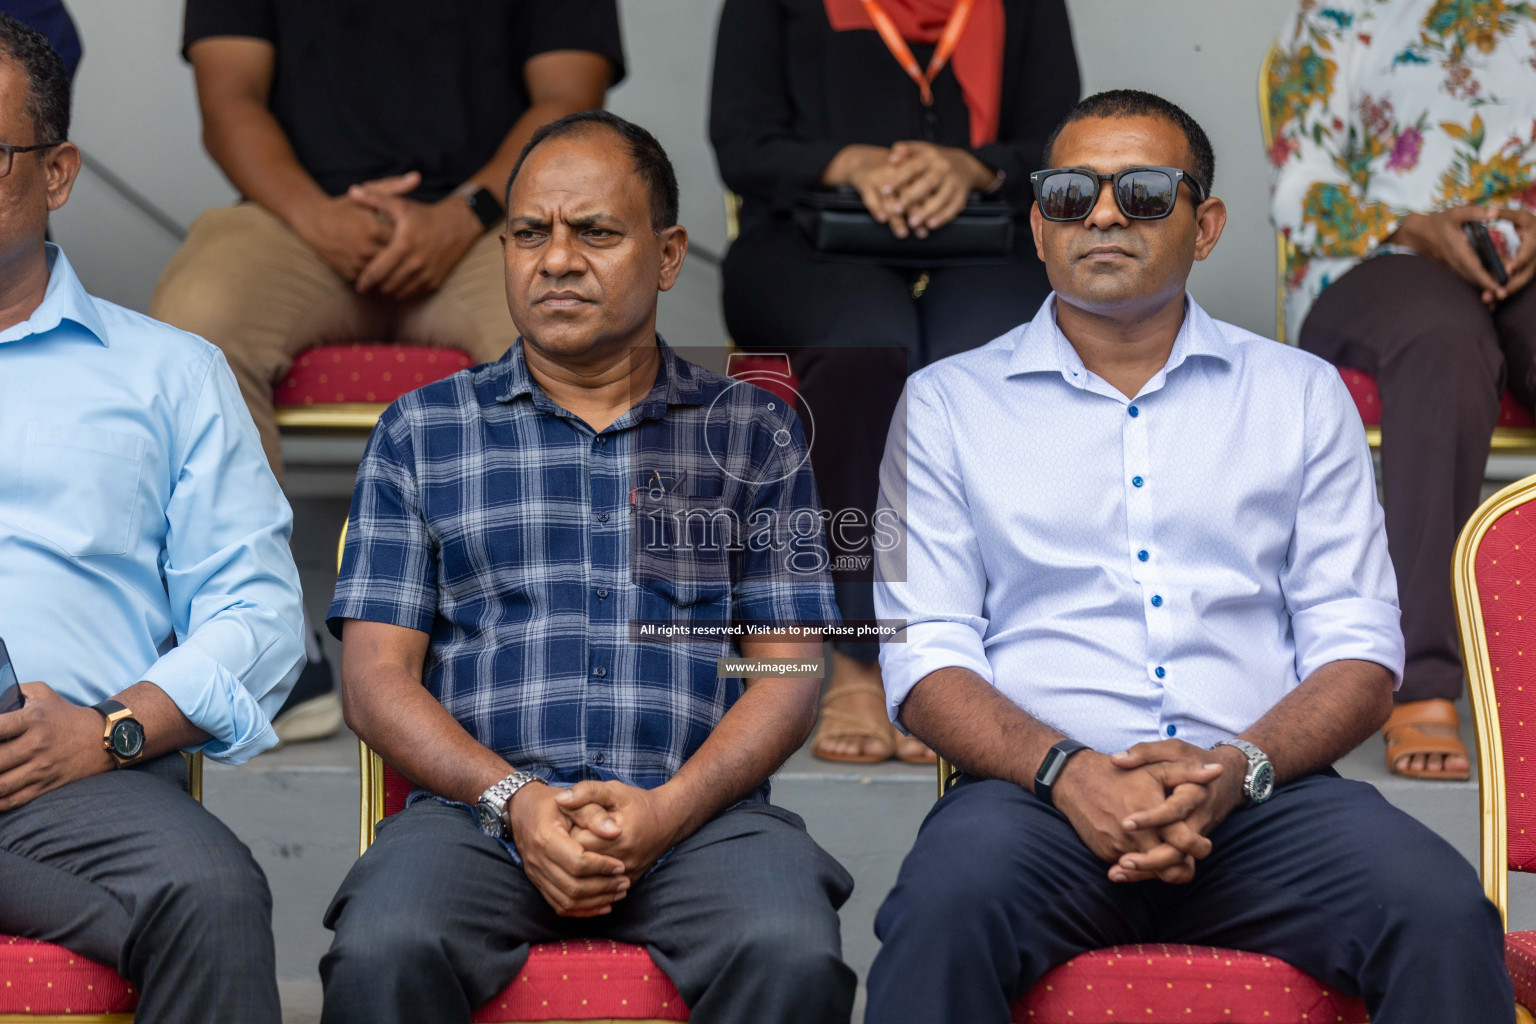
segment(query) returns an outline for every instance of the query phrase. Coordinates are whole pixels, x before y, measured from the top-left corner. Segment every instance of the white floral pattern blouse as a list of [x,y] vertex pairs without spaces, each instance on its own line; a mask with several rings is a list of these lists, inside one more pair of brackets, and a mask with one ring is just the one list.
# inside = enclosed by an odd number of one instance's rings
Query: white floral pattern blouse
[[[1269,110],[1274,136],[1269,155],[1273,167],[1271,221],[1292,243],[1293,253],[1286,267],[1286,323],[1293,342],[1316,295],[1362,260],[1378,253],[1405,215],[1471,204],[1536,207],[1536,3],[1504,0],[1300,0],[1280,35],[1268,75]],[[1495,243],[1507,263],[1519,245],[1511,226],[1502,221],[1492,225]]]

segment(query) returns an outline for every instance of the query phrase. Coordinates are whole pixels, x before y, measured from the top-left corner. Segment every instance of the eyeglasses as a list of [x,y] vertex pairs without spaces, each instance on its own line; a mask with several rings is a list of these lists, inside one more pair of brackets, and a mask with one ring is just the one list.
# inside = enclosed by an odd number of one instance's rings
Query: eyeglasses
[[1183,180],[1199,202],[1206,198],[1206,189],[1199,181],[1181,169],[1169,167],[1145,166],[1125,168],[1111,175],[1083,168],[1048,169],[1032,172],[1030,179],[1042,216],[1051,221],[1072,222],[1086,219],[1097,204],[1103,182],[1111,181],[1117,206],[1127,218],[1135,220],[1152,220],[1165,218],[1171,214],[1176,204],[1178,183]]
[[53,142],[24,146],[20,146],[0,143],[0,179],[8,176],[12,170],[15,154],[35,151],[53,147],[62,144],[63,140]]

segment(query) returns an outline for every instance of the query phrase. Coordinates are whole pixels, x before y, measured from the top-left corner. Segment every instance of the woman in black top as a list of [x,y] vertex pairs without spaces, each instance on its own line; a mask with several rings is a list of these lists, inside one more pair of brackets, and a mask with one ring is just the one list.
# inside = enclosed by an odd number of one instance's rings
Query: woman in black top
[[[931,82],[932,108],[925,108],[917,85],[853,0],[726,0],[718,29],[709,130],[723,181],[740,199],[740,232],[723,262],[724,315],[736,345],[744,349],[788,351],[799,380],[802,417],[814,423],[813,463],[824,508],[858,512],[828,526],[829,552],[852,555],[861,568],[833,570],[839,604],[846,620],[873,619],[871,522],[878,491],[878,465],[906,374],[943,357],[981,345],[1032,317],[1050,289],[1026,223],[1021,221],[1011,262],[921,270],[815,259],[790,218],[797,192],[850,185],[898,237],[937,230],[956,214],[968,191],[1013,203],[1022,217],[1033,203],[1027,174],[1040,166],[1044,140],[1081,94],[1065,0],[978,0],[960,38],[975,49],[979,38],[1001,51],[1000,96],[973,101],[979,76],[960,51]],[[875,642],[838,643],[814,754],[834,760],[932,759],[917,739],[897,736],[886,721]],[[925,43],[908,34],[917,23],[941,25],[955,0],[876,0],[906,38],[919,66],[928,67],[938,33]],[[895,178],[904,183],[887,194],[880,187]]]

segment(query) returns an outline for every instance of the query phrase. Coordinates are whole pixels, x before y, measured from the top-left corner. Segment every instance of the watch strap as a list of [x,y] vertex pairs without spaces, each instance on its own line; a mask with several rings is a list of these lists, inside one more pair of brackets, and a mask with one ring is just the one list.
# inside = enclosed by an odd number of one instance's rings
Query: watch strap
[[[1248,759],[1243,782],[1243,793],[1245,804],[1250,806],[1268,799],[1268,791],[1260,798],[1255,792],[1255,783],[1262,766],[1270,765],[1268,777],[1272,780],[1273,767],[1268,755],[1255,745],[1240,738],[1219,741],[1212,747],[1229,746],[1238,750]],[[1269,787],[1272,792],[1272,781]]]
[[[117,767],[125,767],[137,763],[143,756],[142,734],[144,729],[127,706],[115,699],[106,699],[91,707],[104,717],[103,747]],[[124,758],[117,753],[113,743],[113,734],[119,723],[125,720],[130,721],[140,730],[141,742],[138,756],[130,758]]]
[[1054,807],[1053,790],[1054,785],[1069,758],[1076,753],[1089,747],[1088,745],[1071,739],[1064,739],[1051,747],[1041,762],[1034,779],[1034,795],[1049,806]]
[[93,705],[93,709],[102,714],[104,718],[110,719],[114,715],[128,710],[126,706],[119,701],[112,699],[107,699]]
[[505,211],[498,197],[487,188],[482,186],[472,189],[464,187],[455,193],[464,200],[481,223],[484,230],[489,230],[501,223],[505,215]]
[[496,822],[502,827],[500,834],[493,833],[486,823],[482,823],[482,830],[499,838],[505,837],[505,815],[507,806],[513,796],[524,786],[532,782],[543,782],[543,780],[529,772],[520,770],[505,777],[486,789],[480,797],[478,803],[494,810]]

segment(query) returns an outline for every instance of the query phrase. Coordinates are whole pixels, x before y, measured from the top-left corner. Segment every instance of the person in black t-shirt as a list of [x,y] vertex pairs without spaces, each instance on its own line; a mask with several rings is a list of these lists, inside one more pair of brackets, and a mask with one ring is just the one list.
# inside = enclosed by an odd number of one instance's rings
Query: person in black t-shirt
[[271,391],[298,353],[318,343],[383,339],[460,348],[480,362],[497,359],[517,335],[505,303],[499,236],[506,179],[521,149],[538,127],[573,112],[602,106],[606,90],[625,73],[615,0],[324,0],[186,0],[183,52],[194,68],[206,148],[244,198],[240,204],[201,215],[159,282],[150,311],[155,317],[202,335],[223,349],[239,380],[273,469],[283,472]]
[[[299,353],[318,344],[385,340],[460,348],[480,364],[500,358],[518,334],[506,304],[500,235],[505,184],[519,153],[536,129],[568,114],[602,106],[606,90],[625,73],[615,0],[186,0],[183,53],[194,69],[206,148],[244,198],[238,205],[204,212],[161,277],[149,310],[152,316],[205,337],[222,349],[240,385],[273,471],[283,477],[272,390]],[[316,639],[305,671],[272,724],[284,743],[323,738],[339,730],[343,715],[331,672]]]

